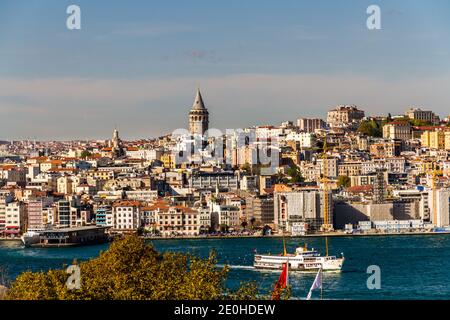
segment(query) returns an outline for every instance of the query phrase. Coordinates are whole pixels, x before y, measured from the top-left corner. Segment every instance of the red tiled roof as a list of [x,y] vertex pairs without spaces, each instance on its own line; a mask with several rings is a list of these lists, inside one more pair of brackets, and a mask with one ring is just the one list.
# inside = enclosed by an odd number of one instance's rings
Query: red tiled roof
[[347,188],[346,191],[352,193],[364,193],[371,192],[373,190],[373,186],[371,185],[366,185],[362,186],[355,186]]

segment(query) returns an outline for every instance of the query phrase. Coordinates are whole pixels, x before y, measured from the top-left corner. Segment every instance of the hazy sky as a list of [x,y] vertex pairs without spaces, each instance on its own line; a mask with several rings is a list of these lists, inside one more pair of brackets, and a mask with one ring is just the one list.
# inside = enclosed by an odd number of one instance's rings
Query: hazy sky
[[[0,140],[15,139],[65,139],[108,138],[116,124],[125,139],[154,137],[187,126],[187,114],[193,102],[196,86],[200,85],[204,100],[210,112],[210,128],[238,128],[258,124],[275,124],[300,117],[325,117],[326,111],[337,104],[356,104],[369,114],[403,113],[409,105],[432,109],[442,116],[450,115],[450,2],[423,0],[286,1],[262,0],[185,1],[1,0],[0,5]],[[66,7],[72,4],[80,5],[82,13],[82,30],[67,30],[66,25]],[[381,7],[382,30],[369,31],[366,26],[367,7],[374,3]]]

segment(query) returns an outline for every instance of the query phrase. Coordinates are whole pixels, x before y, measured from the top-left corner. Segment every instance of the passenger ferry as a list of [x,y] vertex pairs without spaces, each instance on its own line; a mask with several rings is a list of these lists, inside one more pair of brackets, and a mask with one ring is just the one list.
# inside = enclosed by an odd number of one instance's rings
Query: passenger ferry
[[254,261],[254,267],[257,269],[281,270],[283,263],[288,263],[289,269],[292,271],[307,272],[316,272],[319,270],[331,272],[340,272],[342,268],[345,259],[342,253],[342,257],[338,258],[335,256],[322,256],[314,249],[308,250],[305,244],[305,247],[298,247],[295,252],[295,254],[288,254],[286,253],[278,255],[263,255],[255,254]]
[[21,239],[23,243],[26,247],[36,244],[40,242],[40,235],[42,231],[40,230],[31,230],[29,231],[28,231],[21,236]]

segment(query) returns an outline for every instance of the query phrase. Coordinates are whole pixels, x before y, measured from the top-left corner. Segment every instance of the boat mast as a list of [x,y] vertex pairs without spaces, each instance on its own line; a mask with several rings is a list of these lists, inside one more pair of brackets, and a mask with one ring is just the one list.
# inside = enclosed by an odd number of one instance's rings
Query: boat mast
[[321,270],[323,270],[321,267],[319,273],[320,271],[321,286],[320,284],[321,292],[321,300],[323,300],[323,271]]
[[327,134],[325,134],[324,138],[322,158],[322,172],[320,181],[322,184],[323,209],[324,218],[323,223],[321,227],[321,231],[325,233],[331,231],[333,227],[330,223],[329,215],[330,215],[329,209],[330,203],[329,199],[330,187],[329,185],[331,181],[329,177],[328,161],[327,148]]

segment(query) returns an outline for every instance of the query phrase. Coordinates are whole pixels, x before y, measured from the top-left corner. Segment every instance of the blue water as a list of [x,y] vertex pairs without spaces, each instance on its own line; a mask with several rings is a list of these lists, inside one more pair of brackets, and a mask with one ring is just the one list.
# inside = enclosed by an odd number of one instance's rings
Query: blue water
[[[326,299],[450,299],[450,234],[429,236],[356,237],[329,238],[329,253],[337,255],[344,251],[346,259],[342,273],[338,274],[325,273],[323,281],[324,287],[322,296]],[[202,257],[207,257],[210,250],[216,249],[219,265],[227,264],[231,266],[227,282],[227,287],[236,288],[241,281],[256,280],[263,292],[268,292],[279,276],[279,272],[261,272],[251,268],[255,248],[261,253],[280,253],[282,249],[282,240],[273,238],[246,238],[242,239],[162,240],[152,241],[156,248],[161,251],[189,252]],[[51,268],[60,268],[65,264],[69,264],[75,259],[81,261],[97,256],[101,250],[106,250],[109,245],[56,249],[23,248],[18,242],[0,242],[0,267],[5,267],[11,280],[25,270],[47,270]],[[300,299],[305,297],[314,279],[315,274],[295,274],[291,271],[290,278],[294,297]],[[307,242],[309,247],[314,247],[324,254],[324,239],[318,238],[286,239],[289,252]],[[381,270],[381,290],[369,290],[366,283],[369,276],[366,272],[369,265],[378,265]],[[313,296],[318,299],[318,292]]]

